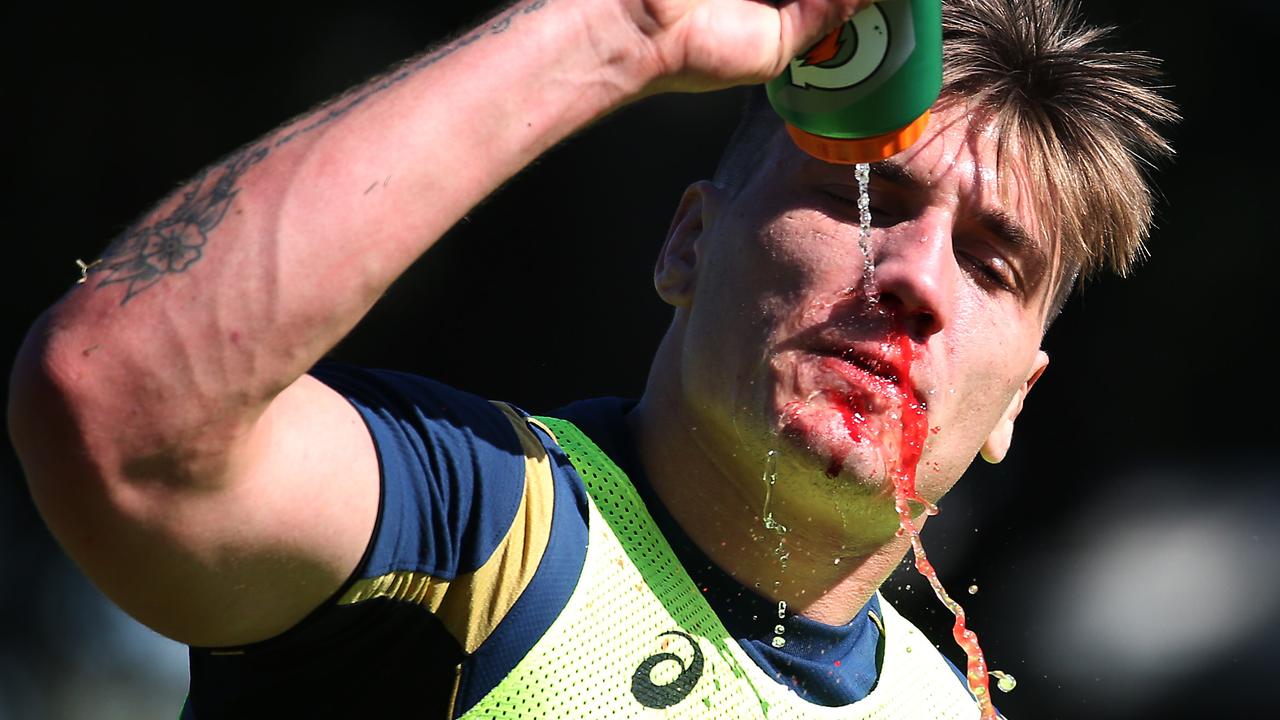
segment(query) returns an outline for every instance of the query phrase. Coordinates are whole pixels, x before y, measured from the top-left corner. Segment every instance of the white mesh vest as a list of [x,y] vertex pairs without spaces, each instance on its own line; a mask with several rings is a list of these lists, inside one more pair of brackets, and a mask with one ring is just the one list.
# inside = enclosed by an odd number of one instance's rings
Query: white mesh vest
[[930,641],[882,598],[885,655],[877,684],[866,698],[844,707],[827,707],[809,703],[759,669],[724,628],[677,559],[625,474],[595,445],[567,421],[541,417],[578,470],[589,490],[589,542],[579,583],[556,620],[517,666],[485,697],[461,717],[470,720],[480,718],[742,718],[875,720],[978,719],[978,707]]

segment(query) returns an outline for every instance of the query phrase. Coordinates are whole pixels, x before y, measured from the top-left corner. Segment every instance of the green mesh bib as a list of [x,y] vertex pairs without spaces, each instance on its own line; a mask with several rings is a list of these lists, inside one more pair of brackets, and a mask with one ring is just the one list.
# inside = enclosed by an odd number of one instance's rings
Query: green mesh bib
[[885,632],[885,656],[878,684],[866,698],[845,707],[828,707],[811,704],[761,671],[725,629],[681,565],[625,474],[589,439],[568,421],[551,418],[529,419],[549,429],[583,479],[589,492],[588,547],[578,584],[556,621],[509,674],[462,718],[762,718],[901,720],[978,718],[978,708],[929,640],[881,599]]

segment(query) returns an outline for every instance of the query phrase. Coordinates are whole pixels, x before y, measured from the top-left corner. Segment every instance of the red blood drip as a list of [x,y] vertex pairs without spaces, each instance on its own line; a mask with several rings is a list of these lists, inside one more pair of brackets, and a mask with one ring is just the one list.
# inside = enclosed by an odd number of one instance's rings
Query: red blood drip
[[[909,377],[900,377],[894,388],[901,415],[900,455],[897,465],[892,468],[896,507],[900,522],[899,533],[907,533],[910,538],[917,571],[927,579],[939,599],[956,616],[952,635],[967,657],[967,677],[971,691],[977,699],[983,720],[997,720],[998,716],[991,702],[986,662],[976,634],[966,628],[966,617],[963,608],[947,594],[925,553],[910,508],[912,502],[922,504],[929,514],[936,514],[936,508],[918,494],[916,487],[916,473],[926,437],[930,434],[924,406],[915,400]],[[904,375],[909,373],[913,357],[913,349],[909,338],[900,333],[894,333],[889,342],[896,346]]]
[[[824,396],[842,417],[846,431],[851,441],[856,444],[866,437],[865,428],[868,412],[861,400],[850,395],[843,394],[828,390],[824,392]],[[848,452],[837,456],[833,456],[826,471],[828,477],[834,478],[840,474],[847,459]]]

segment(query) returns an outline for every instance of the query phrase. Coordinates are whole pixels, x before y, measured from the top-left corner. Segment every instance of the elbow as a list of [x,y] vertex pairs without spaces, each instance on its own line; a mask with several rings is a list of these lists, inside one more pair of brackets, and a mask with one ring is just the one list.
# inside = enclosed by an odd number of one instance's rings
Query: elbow
[[94,537],[81,537],[93,518],[101,515],[101,501],[107,495],[101,466],[88,451],[85,434],[79,425],[76,409],[76,388],[51,346],[49,313],[45,313],[30,329],[14,361],[9,381],[7,416],[10,438],[35,507],[52,533],[64,547],[90,546]]
[[[89,460],[77,407],[77,395],[83,392],[76,368],[66,360],[56,348],[58,344],[51,330],[51,313],[47,312],[36,321],[28,332],[15,358],[9,379],[7,417],[11,442],[33,493],[38,495],[39,485],[55,477],[77,477],[86,475],[84,464]],[[81,465],[80,472],[67,472],[76,464]]]
[[39,498],[56,487],[77,486],[127,479],[127,469],[168,444],[156,433],[164,418],[149,417],[142,403],[138,402],[137,387],[128,381],[119,365],[107,360],[97,339],[87,339],[79,324],[62,324],[56,306],[39,317],[30,328],[14,360],[9,382],[7,417],[11,440],[28,485],[39,505]]
[[177,384],[156,369],[156,352],[141,360],[135,347],[83,331],[82,325],[63,326],[48,312],[33,325],[15,359],[10,379],[7,414],[11,440],[33,498],[43,514],[62,508],[76,514],[95,510],[85,505],[92,498],[112,505],[141,494],[164,497],[171,491],[216,489],[225,482],[233,458],[257,420],[246,413],[229,413],[201,393],[176,391]]
[[154,522],[168,499],[181,496],[183,490],[202,489],[221,483],[226,454],[207,453],[197,461],[191,447],[163,428],[170,419],[137,401],[138,387],[121,379],[96,357],[91,342],[86,350],[74,329],[62,331],[47,312],[31,327],[16,357],[10,377],[7,416],[11,441],[35,507],[54,536],[78,560],[97,557],[105,538],[117,533],[122,526],[143,526]]

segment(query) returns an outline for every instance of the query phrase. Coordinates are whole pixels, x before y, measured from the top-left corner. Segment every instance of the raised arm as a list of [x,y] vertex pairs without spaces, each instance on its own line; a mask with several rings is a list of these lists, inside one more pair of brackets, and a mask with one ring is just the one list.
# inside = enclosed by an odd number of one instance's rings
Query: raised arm
[[93,580],[124,609],[164,634],[200,646],[238,644],[269,637],[292,625],[336,590],[358,562],[377,516],[377,464],[370,438],[353,409],[305,372],[354,326],[390,283],[477,202],[555,143],[621,105],[654,92],[702,90],[764,80],[779,72],[790,57],[868,0],[796,0],[779,9],[753,0],[525,0],[441,48],[417,58],[216,162],[158,205],[112,243],[79,284],[39,318],[26,339],[11,379],[10,429],[35,501],[55,535]]

